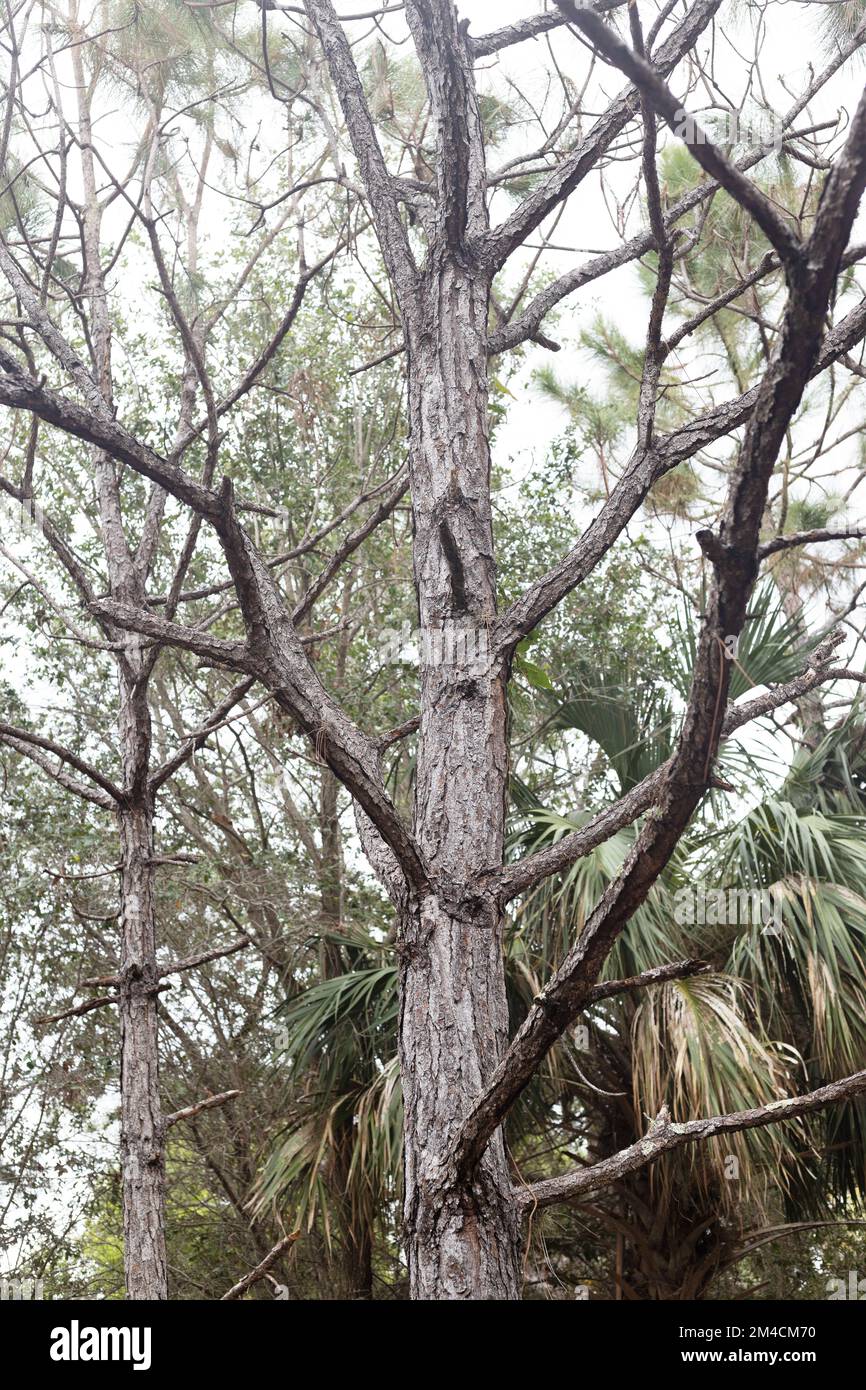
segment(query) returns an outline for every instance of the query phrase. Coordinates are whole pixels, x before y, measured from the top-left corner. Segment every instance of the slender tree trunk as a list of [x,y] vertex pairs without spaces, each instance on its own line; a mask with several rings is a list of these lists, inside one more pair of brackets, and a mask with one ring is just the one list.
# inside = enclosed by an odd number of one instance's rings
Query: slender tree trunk
[[[150,667],[145,665],[142,640],[117,632],[125,653],[116,660],[119,677],[118,733],[125,799],[118,812],[120,849],[121,937],[119,947],[119,1009],[121,1029],[121,1156],[126,1294],[131,1299],[167,1299],[164,1221],[164,1133],[159,1101],[156,942],[153,890],[153,802],[147,783],[152,739],[147,687]],[[83,234],[85,286],[92,317],[90,330],[96,380],[106,402],[112,403],[111,324],[101,253],[102,208],[98,191],[90,104],[92,88],[85,69],[82,41],[70,50],[77,98],[84,203]],[[102,534],[112,597],[145,607],[145,565],[138,571],[124,528],[115,460],[106,452],[94,449],[94,464]],[[68,19],[75,37],[84,40],[78,0],[70,0]]]
[[409,339],[410,454],[413,473],[414,558],[422,634],[422,710],[416,778],[415,829],[435,887],[427,897],[410,901],[402,922],[400,1052],[405,1109],[405,1223],[413,1299],[517,1299],[520,1244],[502,1133],[494,1135],[470,1187],[462,1186],[442,1158],[473,1098],[479,1095],[501,1056],[508,1036],[501,916],[476,890],[479,871],[502,862],[507,761],[505,672],[493,662],[488,639],[496,605],[489,481],[486,355],[488,283],[479,271],[446,254],[427,273],[419,325]]
[[[336,1182],[342,1202],[342,1244],[335,1267],[341,1296],[351,1300],[372,1300],[372,1253],[373,1231],[366,1211],[355,1209],[350,1188],[355,1134],[352,1117],[344,1112],[333,1115],[333,1139],[336,1155],[334,1170]],[[323,918],[332,932],[339,932],[343,914],[343,868],[339,814],[339,782],[326,767],[321,773],[320,816],[321,850],[319,868],[320,895]],[[346,962],[338,942],[330,939],[324,946],[322,968],[323,978],[333,978],[345,972]]]
[[[153,884],[153,806],[147,785],[151,730],[146,687],[121,679],[120,730],[127,804],[119,811],[121,862],[120,1020],[121,1024],[121,1154],[125,1276],[128,1299],[163,1300],[167,1298],[165,1235],[165,1184],[164,1129],[159,1096],[158,1010],[155,915]],[[126,653],[135,660],[134,649]]]
[[362,1301],[371,1301],[373,1296],[372,1237],[370,1227],[366,1225],[358,1231],[358,1241],[347,1249],[346,1260],[346,1270],[347,1284],[352,1299]]
[[335,1273],[334,1285],[340,1298],[354,1301],[358,1300],[369,1301],[373,1300],[373,1270],[372,1265],[374,1229],[367,1212],[354,1209],[350,1190],[350,1172],[354,1150],[355,1135],[350,1115],[335,1118],[334,1146],[336,1150],[334,1170],[337,1185],[342,1195],[342,1213],[341,1217],[342,1237],[338,1260],[328,1261]]
[[657,1203],[656,1207],[642,1205],[637,1211],[648,1213],[648,1220],[636,1213],[631,1224],[633,1240],[629,1240],[624,1275],[625,1282],[642,1301],[699,1301],[707,1296],[715,1276],[723,1267],[731,1245],[730,1236],[719,1216],[719,1205],[707,1200],[703,1205],[692,1201],[688,1190],[674,1193],[672,1200],[660,1202],[647,1183],[640,1188],[642,1200]]

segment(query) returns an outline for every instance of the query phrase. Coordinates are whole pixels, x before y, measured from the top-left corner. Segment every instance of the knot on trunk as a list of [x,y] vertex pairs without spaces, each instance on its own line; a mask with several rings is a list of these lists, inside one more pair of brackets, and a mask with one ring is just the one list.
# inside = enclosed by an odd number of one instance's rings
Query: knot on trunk
[[498,930],[501,919],[501,912],[495,895],[493,891],[478,884],[446,887],[440,890],[438,896],[442,907],[448,914],[451,919],[461,922],[474,929]]

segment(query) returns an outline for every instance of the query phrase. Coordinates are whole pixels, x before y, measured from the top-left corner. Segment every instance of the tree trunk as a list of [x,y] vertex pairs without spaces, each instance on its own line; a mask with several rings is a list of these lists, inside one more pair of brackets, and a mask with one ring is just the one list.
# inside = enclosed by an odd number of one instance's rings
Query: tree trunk
[[355,1134],[351,1117],[334,1115],[335,1177],[342,1197],[340,1221],[342,1238],[339,1259],[333,1262],[336,1288],[341,1299],[371,1301],[373,1297],[373,1248],[374,1230],[369,1211],[356,1209],[350,1187],[350,1171],[354,1152]]
[[402,951],[400,1049],[405,1115],[405,1227],[412,1299],[517,1299],[519,1295],[519,1233],[501,1129],[491,1140],[470,1186],[462,1186],[441,1156],[448,1142],[454,1138],[468,1103],[479,1094],[501,1056],[506,1036],[506,1010],[498,924],[450,914],[432,896],[412,914]]
[[352,1243],[347,1247],[345,1259],[345,1273],[347,1287],[351,1300],[368,1301],[373,1300],[372,1233],[370,1226],[365,1223],[357,1232],[357,1243]]
[[413,477],[414,560],[421,626],[421,711],[415,799],[415,831],[434,886],[428,897],[411,899],[401,925],[400,1056],[405,1109],[405,1222],[412,1298],[419,1299],[516,1299],[519,1286],[519,1235],[502,1132],[493,1136],[471,1186],[462,1186],[442,1157],[472,1100],[480,1094],[501,1056],[508,1036],[501,914],[476,890],[479,872],[502,862],[507,762],[505,673],[488,648],[496,608],[487,429],[487,278],[476,268],[445,253],[426,273],[419,319],[409,336],[410,459]]
[[[336,1156],[334,1172],[341,1203],[342,1244],[336,1269],[341,1296],[350,1300],[372,1300],[372,1258],[373,1230],[367,1209],[357,1209],[351,1188],[351,1174],[355,1140],[353,1118],[342,1109],[332,1115],[333,1141]],[[343,913],[343,871],[341,838],[339,820],[339,781],[326,767],[321,773],[320,815],[321,852],[319,867],[320,901],[325,924],[332,933],[340,932]],[[343,974],[348,966],[337,940],[329,940],[324,944],[321,974],[327,979]]]
[[[142,640],[122,632],[114,633],[124,652],[116,657],[119,680],[118,738],[123,772],[124,803],[119,808],[121,927],[118,976],[121,1037],[121,1156],[126,1294],[129,1299],[167,1299],[164,1223],[164,1138],[159,1096],[155,935],[153,891],[153,804],[148,782],[152,734],[147,687],[151,667],[146,663]],[[83,48],[84,33],[78,0],[71,0],[68,19],[78,42],[72,45],[71,58],[77,98],[84,203],[83,236],[85,287],[91,309],[90,342],[98,387],[106,403],[112,405],[111,324],[101,251],[102,207],[98,192],[91,112],[92,85],[85,71]],[[146,608],[145,590],[146,562],[140,570],[133,558],[124,528],[115,458],[99,448],[93,454],[101,528],[112,597]]]
[[719,1213],[719,1203],[693,1201],[688,1189],[675,1191],[672,1199],[660,1200],[647,1182],[640,1185],[641,1204],[633,1208],[624,1277],[625,1283],[639,1299],[649,1301],[699,1301],[707,1296],[714,1279],[723,1267],[732,1243]]
[[[122,678],[120,726],[127,803],[119,812],[121,863],[120,1017],[121,1029],[121,1152],[125,1274],[128,1299],[163,1300],[168,1298],[164,1226],[165,1210],[164,1130],[159,1092],[156,937],[153,885],[153,803],[146,783],[150,748],[150,720],[146,690]],[[138,665],[134,644],[126,653]]]

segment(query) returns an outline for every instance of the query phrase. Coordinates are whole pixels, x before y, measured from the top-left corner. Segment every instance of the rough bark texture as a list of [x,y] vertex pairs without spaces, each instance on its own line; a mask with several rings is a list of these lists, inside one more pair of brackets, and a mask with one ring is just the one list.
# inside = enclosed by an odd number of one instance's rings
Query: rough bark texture
[[[125,1280],[128,1299],[166,1300],[164,1132],[160,1110],[158,1055],[156,935],[153,889],[153,805],[148,779],[151,739],[151,724],[147,688],[151,668],[140,637],[132,637],[116,657],[119,693],[118,732],[123,795],[118,807],[121,903],[118,984],[121,1040],[121,1155]],[[73,63],[77,85],[85,201],[83,246],[86,290],[92,313],[95,380],[108,408],[113,400],[111,323],[101,249],[103,215],[92,148],[92,119],[81,46],[75,47]],[[124,529],[116,463],[111,455],[101,450],[94,453],[101,528],[111,593],[144,608],[146,563],[136,566]],[[77,25],[79,12],[76,4],[72,12]]]
[[147,692],[147,669],[141,639],[133,639],[126,644],[126,665],[120,681],[119,732],[126,796],[118,811],[121,858],[121,929],[118,978],[121,1039],[121,1153],[125,1278],[128,1299],[162,1300],[167,1298],[164,1131],[159,1088],[158,1012],[154,870],[153,800],[148,782],[151,741],[151,723]]
[[509,1192],[510,1182],[501,1130],[488,1148],[472,1183],[458,1184],[447,1156],[469,1097],[482,1093],[508,1041],[501,917],[492,901],[475,899],[472,890],[484,868],[502,861],[507,758],[505,676],[487,640],[496,604],[489,484],[486,359],[487,279],[447,254],[426,275],[418,327],[409,337],[410,425],[416,579],[422,632],[422,712],[418,749],[414,830],[435,891],[411,902],[401,935],[402,989],[400,1048],[405,1105],[406,1231],[413,1298],[514,1298],[518,1296],[518,1234]]
[[122,862],[121,885],[120,1019],[121,1031],[121,1152],[125,1277],[128,1298],[160,1300],[167,1298],[165,1238],[164,1234],[165,1170],[162,1120],[159,1095],[158,1016],[152,871],[148,865],[153,856],[152,808],[146,800],[119,815]]
[[407,924],[403,952],[400,1054],[405,1106],[405,1217],[412,1299],[517,1299],[519,1232],[510,1193],[504,1142],[501,1131],[492,1139],[471,1182],[459,1182],[448,1156],[469,1096],[478,1094],[492,1072],[506,1040],[506,1016],[498,924],[490,922],[483,925],[448,913],[432,896],[416,908]]

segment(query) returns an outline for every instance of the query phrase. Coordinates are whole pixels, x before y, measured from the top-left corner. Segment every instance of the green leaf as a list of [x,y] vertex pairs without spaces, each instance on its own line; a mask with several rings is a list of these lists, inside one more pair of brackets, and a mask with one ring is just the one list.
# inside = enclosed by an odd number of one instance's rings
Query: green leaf
[[530,685],[537,689],[552,691],[554,688],[548,672],[533,662],[518,655],[514,659],[514,669],[524,676]]

